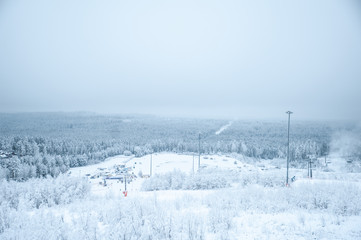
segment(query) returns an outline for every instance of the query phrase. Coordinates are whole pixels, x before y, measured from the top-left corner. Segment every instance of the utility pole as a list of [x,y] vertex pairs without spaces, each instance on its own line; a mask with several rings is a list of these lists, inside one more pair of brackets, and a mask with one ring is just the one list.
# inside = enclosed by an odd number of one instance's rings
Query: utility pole
[[307,164],[307,169],[308,167],[307,171],[308,169],[308,173],[307,177],[309,178],[310,176],[310,158],[308,155]]
[[194,175],[194,152],[193,154],[193,158],[192,171]]
[[288,114],[288,144],[287,159],[287,171],[286,182],[286,186],[289,186],[288,179],[289,181],[289,160],[290,156],[289,149],[290,151],[289,142],[290,124],[290,115],[294,112],[289,111],[285,112]]
[[199,139],[198,152],[198,156],[199,154],[198,159],[198,172],[200,168],[200,156],[201,154],[200,149],[200,145],[201,135],[199,132],[199,137],[198,141]]

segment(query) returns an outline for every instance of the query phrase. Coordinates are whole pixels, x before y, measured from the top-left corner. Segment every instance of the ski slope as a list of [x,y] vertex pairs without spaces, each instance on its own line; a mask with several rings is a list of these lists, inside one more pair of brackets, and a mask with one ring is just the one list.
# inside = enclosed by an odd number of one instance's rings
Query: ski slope
[[[162,174],[178,170],[187,173],[198,172],[198,155],[169,153],[157,153],[150,155],[146,155],[137,159],[133,156],[125,156],[121,155],[109,158],[103,162],[97,164],[86,166],[73,168],[67,173],[71,176],[76,176],[87,177],[91,183],[92,187],[92,192],[98,195],[103,195],[110,194],[121,195],[125,188],[125,184],[115,180],[107,180],[107,186],[105,187],[99,184],[104,181],[102,177],[91,179],[89,177],[100,172],[100,169],[105,169],[102,171],[111,172],[114,166],[118,164],[123,164],[127,167],[132,169],[131,172],[138,177],[127,185],[128,194],[136,194],[140,191],[141,185],[144,180],[143,178],[139,177],[140,173],[143,175],[150,175],[151,161],[152,159],[152,175],[157,174]],[[217,155],[202,155],[200,159],[200,168],[207,168],[236,169],[250,172],[251,171],[260,171],[259,167],[250,164],[242,163],[238,160],[229,156]]]
[[[289,168],[290,177],[295,176],[297,181],[291,183],[289,188],[283,185],[286,172],[284,159],[260,160],[238,156],[210,155],[202,155],[200,159],[200,168],[209,168],[230,169],[238,172],[241,180],[238,185],[233,185],[229,188],[205,190],[177,190],[141,191],[142,184],[146,179],[138,177],[127,185],[128,196],[124,197],[123,193],[125,185],[117,180],[107,180],[107,186],[100,185],[102,178],[90,179],[91,185],[91,194],[89,199],[84,203],[84,207],[88,212],[91,205],[91,216],[103,221],[107,216],[111,217],[119,206],[127,215],[122,214],[120,219],[126,219],[131,224],[136,224],[140,208],[142,216],[141,223],[145,219],[152,227],[151,236],[162,239],[161,234],[164,229],[172,228],[173,234],[173,239],[276,239],[361,239],[361,220],[359,202],[361,183],[361,173],[353,173],[337,172],[341,169],[339,160],[330,159],[331,172],[324,172],[320,169],[314,169],[313,179],[307,178],[307,169]],[[144,175],[149,175],[152,161],[152,176],[171,172],[176,169],[190,174],[198,169],[198,155],[167,153],[157,153],[137,158],[130,156],[117,156],[95,165],[71,169],[70,175],[83,175],[96,173],[101,168],[110,171],[115,164],[125,164],[136,176],[140,172]],[[126,227],[119,227],[116,222],[106,221],[93,226],[100,236],[112,236],[116,230],[122,234],[132,228]],[[72,212],[66,213],[69,224],[73,224],[79,214],[74,206]],[[139,225],[139,229],[133,229],[129,236],[143,236],[145,229]],[[268,185],[275,179],[281,179],[281,185]],[[190,233],[194,238],[188,238]]]

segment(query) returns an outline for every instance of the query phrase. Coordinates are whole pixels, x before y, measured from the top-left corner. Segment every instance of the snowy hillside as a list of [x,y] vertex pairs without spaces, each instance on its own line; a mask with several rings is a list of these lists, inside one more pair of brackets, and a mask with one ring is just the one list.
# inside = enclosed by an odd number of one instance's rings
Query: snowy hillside
[[[18,196],[19,201],[16,208],[11,208],[0,213],[1,224],[0,239],[57,239],[61,236],[66,239],[361,239],[361,206],[358,201],[361,197],[361,174],[330,171],[322,171],[321,167],[314,169],[313,179],[307,178],[307,169],[290,168],[290,176],[295,176],[296,180],[288,187],[284,187],[285,177],[284,159],[271,161],[265,160],[260,161],[240,156],[201,155],[201,168],[198,172],[198,156],[194,156],[194,174],[193,170],[193,155],[166,153],[159,153],[136,158],[132,156],[118,156],[110,158],[99,164],[71,169],[65,177],[71,179],[79,176],[88,182],[89,192],[80,199],[75,199],[66,203],[53,204],[46,200],[37,207],[26,206],[24,197]],[[127,183],[127,197],[124,196],[125,179],[110,179],[117,176],[116,165],[128,170],[126,174],[123,170],[123,175],[132,176],[132,180]],[[152,158],[152,176],[149,177]],[[22,183],[18,183],[15,188],[19,189]],[[153,191],[154,187],[164,190]],[[7,195],[15,194],[13,189]],[[47,189],[53,185],[49,181]]]

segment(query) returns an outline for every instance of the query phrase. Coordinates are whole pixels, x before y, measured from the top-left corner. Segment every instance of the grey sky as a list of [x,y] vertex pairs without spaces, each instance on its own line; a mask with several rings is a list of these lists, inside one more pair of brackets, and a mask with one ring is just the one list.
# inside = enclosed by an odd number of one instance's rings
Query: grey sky
[[258,118],[284,118],[284,112],[289,109],[297,113],[297,118],[310,119],[361,118],[361,6],[357,0],[312,0],[280,1],[258,0],[247,1],[177,0],[98,1],[82,0],[41,0],[26,1],[0,0],[0,81],[1,85],[0,112],[35,111],[89,111],[119,113],[148,113],[183,116]]

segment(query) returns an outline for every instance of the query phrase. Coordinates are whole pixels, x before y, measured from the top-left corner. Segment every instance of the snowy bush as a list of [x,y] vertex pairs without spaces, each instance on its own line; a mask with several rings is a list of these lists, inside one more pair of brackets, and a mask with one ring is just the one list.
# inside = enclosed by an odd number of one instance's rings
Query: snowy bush
[[[344,230],[351,227],[342,223],[347,217],[358,216],[354,220],[360,219],[361,212],[358,203],[361,196],[360,186],[353,184],[336,183],[328,184],[307,181],[294,184],[289,188],[283,187],[266,187],[261,184],[254,184],[238,187],[217,189],[206,194],[186,193],[179,194],[154,192],[127,198],[101,197],[94,199],[86,197],[80,200],[76,200],[65,206],[33,208],[29,211],[20,207],[17,209],[8,207],[9,202],[1,201],[0,206],[0,239],[130,239],[138,239],[142,240],[155,239],[183,239],[187,240],[214,239],[237,239],[242,232],[248,229],[238,224],[239,219],[247,217],[253,220],[258,216],[272,218],[276,221],[281,221],[279,225],[264,226],[253,238],[267,238],[271,236],[261,230],[271,229],[282,234],[290,234],[290,226],[295,231],[295,238],[302,239],[318,238],[322,236],[330,239],[336,232],[341,231],[345,239],[358,239],[353,230]],[[311,233],[309,221],[315,218],[319,223],[313,228],[324,227],[334,223],[333,228],[324,228],[328,235],[322,235],[326,232]],[[284,222],[276,217],[291,216],[296,213],[296,223],[289,219]],[[13,194],[22,187],[15,185]],[[257,229],[258,223],[254,221],[254,227],[247,230]],[[23,200],[20,196],[19,207]]]
[[123,153],[124,156],[131,156],[132,154],[129,150],[125,150]]
[[255,184],[246,187],[242,187],[235,189],[226,189],[221,192],[217,192],[215,195],[210,197],[206,202],[210,208],[217,208],[216,206],[222,206],[222,209],[232,209],[235,211],[243,210],[258,211],[265,213],[274,213],[291,211],[299,209],[304,209],[310,211],[315,211],[330,212],[333,214],[345,216],[359,216],[361,213],[361,207],[358,203],[361,198],[361,190],[359,186],[355,184],[334,183],[330,184],[303,182],[289,188],[281,187],[270,188]]
[[231,186],[231,184],[237,181],[239,176],[237,172],[229,170],[223,170],[215,168],[213,169],[204,169],[200,171],[193,175],[189,175],[185,181],[183,185],[183,189],[193,190],[202,189],[214,189],[223,188]]
[[31,179],[26,182],[2,181],[0,187],[0,204],[7,205],[11,208],[17,209],[19,207],[19,203],[23,203],[28,208],[38,208],[42,206],[50,206],[69,203],[76,199],[84,198],[89,193],[90,187],[88,183],[85,179],[75,178],[71,178],[62,174],[61,176],[54,178],[49,177],[44,179]]
[[168,190],[172,189],[173,190],[177,190],[182,189],[182,186],[184,181],[186,177],[186,174],[178,170],[174,170],[174,171],[168,173],[162,174],[157,174],[155,175],[143,182],[142,189],[146,191],[163,190]]
[[176,190],[183,189],[188,190],[211,189],[215,189],[229,187],[233,182],[237,181],[238,177],[238,173],[234,171],[217,169],[204,169],[194,174],[186,174],[178,170],[169,173],[163,174],[158,174],[150,178],[143,182],[142,189],[146,191],[163,190]]
[[244,173],[243,171],[240,175],[240,184],[243,186],[251,185],[252,184],[257,184],[266,187],[277,187],[284,186],[285,184],[284,180],[284,176],[270,172],[256,172]]

